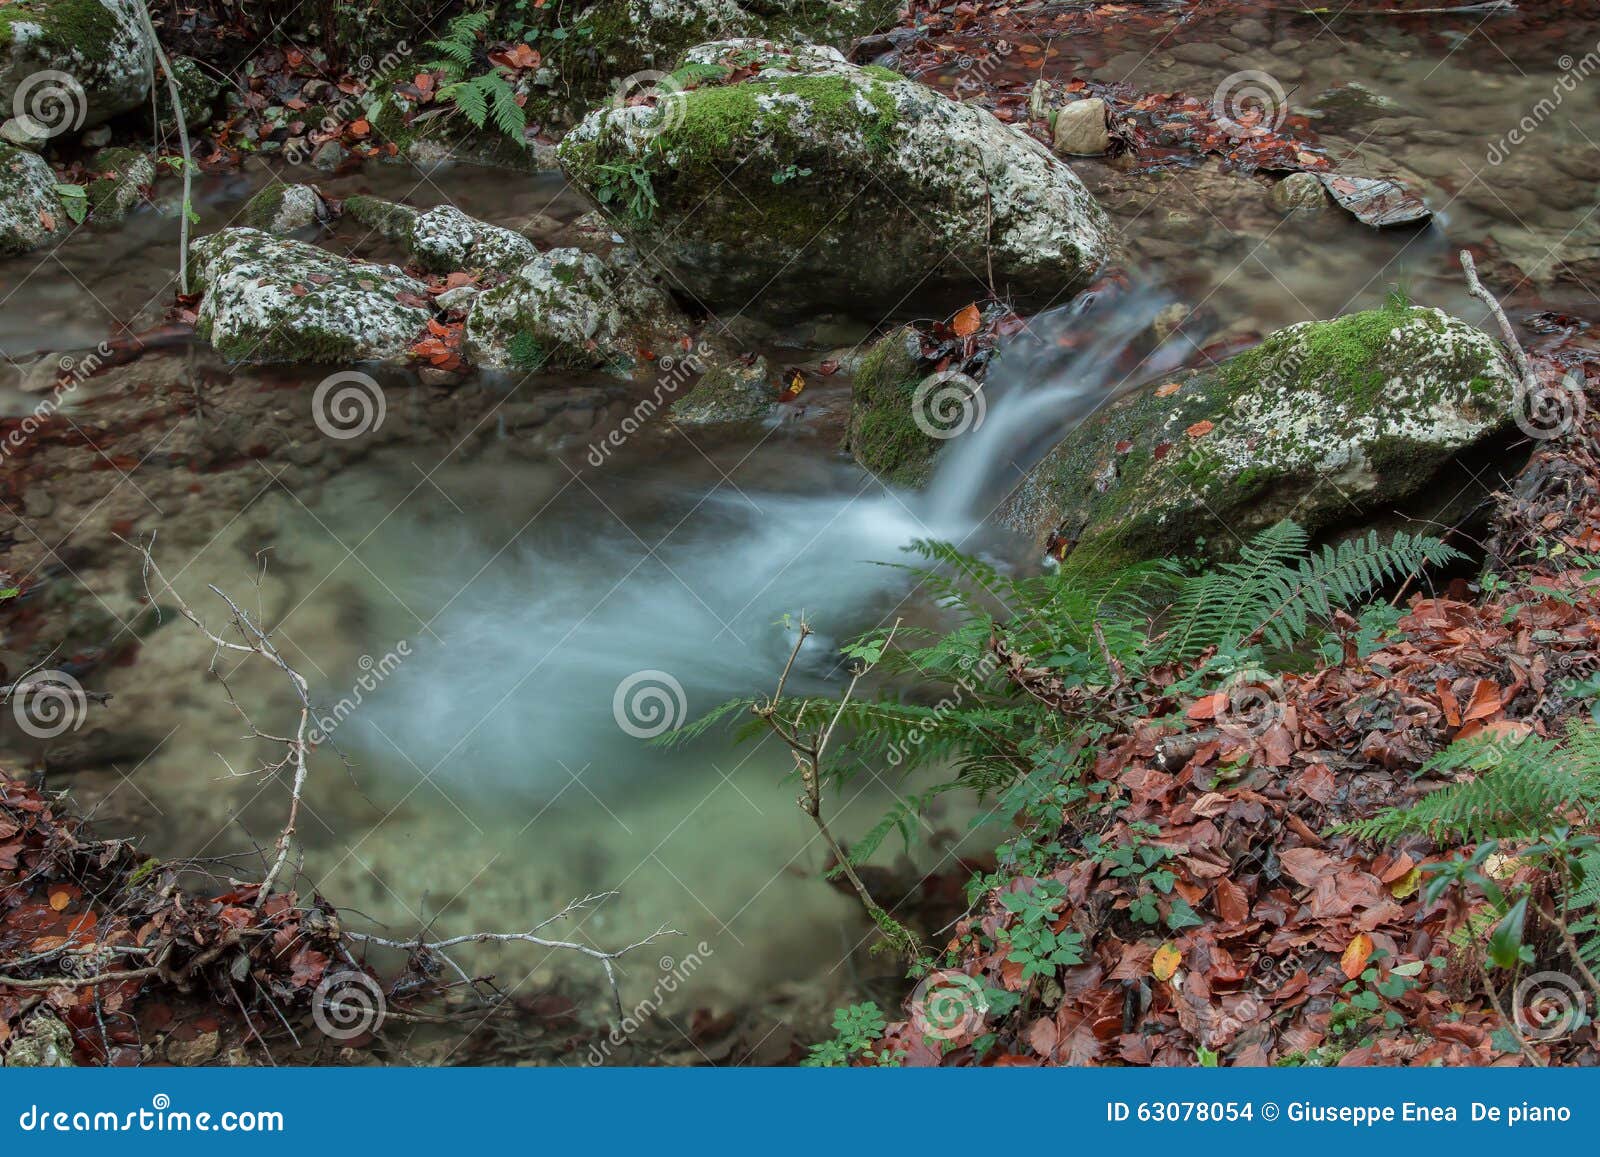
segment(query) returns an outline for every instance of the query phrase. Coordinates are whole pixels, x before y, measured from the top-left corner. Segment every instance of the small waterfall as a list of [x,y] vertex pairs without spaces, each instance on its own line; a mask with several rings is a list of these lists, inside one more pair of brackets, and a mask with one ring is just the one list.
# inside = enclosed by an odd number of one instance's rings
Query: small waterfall
[[1179,367],[1191,356],[1195,346],[1185,337],[1177,337],[1148,349],[1152,324],[1172,298],[1152,288],[1089,296],[1032,318],[1027,328],[1002,347],[984,381],[985,416],[944,451],[924,499],[924,509],[943,522],[978,522],[989,516],[1026,474],[1073,425],[1128,388]]

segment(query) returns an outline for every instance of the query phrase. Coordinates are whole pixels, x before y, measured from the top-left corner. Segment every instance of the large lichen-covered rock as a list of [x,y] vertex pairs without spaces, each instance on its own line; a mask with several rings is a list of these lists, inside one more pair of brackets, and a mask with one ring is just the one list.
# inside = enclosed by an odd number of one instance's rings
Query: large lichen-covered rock
[[349,261],[306,243],[281,239],[251,228],[231,228],[196,240],[191,247],[193,284],[203,295],[198,309],[197,332],[230,361],[256,363],[299,361],[351,361],[393,358],[403,354],[433,314],[426,285],[393,266]]
[[142,150],[130,148],[106,148],[95,154],[90,166],[96,177],[86,188],[91,223],[98,225],[117,224],[124,220],[130,211],[143,199],[145,190],[156,181],[156,169],[151,157]]
[[609,265],[593,255],[571,248],[557,248],[538,255],[519,268],[506,282],[478,295],[466,320],[463,347],[472,363],[488,367],[530,369],[541,367],[594,368],[623,371],[632,366],[640,348],[667,323],[679,320],[668,298],[634,267]]
[[424,269],[434,272],[477,270],[513,271],[537,256],[537,250],[531,241],[516,232],[477,220],[448,204],[418,214],[411,223],[408,239],[412,255]]
[[34,153],[0,142],[0,254],[11,255],[29,252],[45,244],[59,228],[58,220],[64,217],[55,188],[56,180],[50,165]]
[[15,0],[0,7],[0,105],[43,124],[53,135],[79,128],[93,127],[119,114],[141,106],[150,93],[148,61],[152,48],[139,17],[140,0]]
[[316,225],[327,216],[327,211],[317,190],[309,185],[275,183],[258,191],[244,206],[241,216],[247,226],[282,236],[287,236]]
[[926,376],[916,330],[903,326],[882,338],[863,356],[853,378],[851,408],[846,447],[858,463],[882,479],[914,488],[927,482],[931,474],[934,457],[942,443],[916,424],[917,388]]
[[1070,168],[1040,143],[975,106],[959,103],[884,68],[853,66],[831,48],[737,39],[692,48],[676,75],[684,86],[648,105],[608,106],[591,113],[562,140],[557,153],[570,178],[613,211],[617,227],[707,305],[782,314],[846,306],[877,317],[916,292],[919,304],[958,306],[987,293],[987,281],[1023,302],[1052,300],[1086,283],[1107,252],[1107,220]]
[[1515,380],[1496,343],[1484,333],[1439,311],[1392,301],[1379,309],[1289,327],[1268,337],[1261,345],[1218,366],[1145,387],[1105,407],[1068,434],[1029,475],[1004,513],[1008,523],[1043,538],[1048,534],[1094,566],[1193,551],[1201,538],[1210,554],[1225,555],[1254,533],[1287,517],[1318,534],[1399,509],[1419,515],[1441,511],[1459,489],[1434,485],[1454,461],[1495,439],[1508,425]]

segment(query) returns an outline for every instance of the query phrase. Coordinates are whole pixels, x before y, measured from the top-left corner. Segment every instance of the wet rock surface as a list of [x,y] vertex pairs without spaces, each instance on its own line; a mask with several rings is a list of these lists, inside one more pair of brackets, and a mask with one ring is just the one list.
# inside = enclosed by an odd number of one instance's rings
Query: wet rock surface
[[1107,244],[1105,217],[1069,167],[1038,142],[975,106],[962,104],[885,69],[854,67],[830,49],[750,40],[709,43],[686,53],[685,67],[702,71],[709,81],[658,105],[597,110],[566,136],[558,150],[568,175],[611,210],[616,228],[672,271],[686,289],[708,305],[780,314],[846,303],[862,312],[891,308],[913,290],[925,299],[972,300],[991,278],[1019,297],[1045,301],[1066,296],[1085,282],[1104,258]]

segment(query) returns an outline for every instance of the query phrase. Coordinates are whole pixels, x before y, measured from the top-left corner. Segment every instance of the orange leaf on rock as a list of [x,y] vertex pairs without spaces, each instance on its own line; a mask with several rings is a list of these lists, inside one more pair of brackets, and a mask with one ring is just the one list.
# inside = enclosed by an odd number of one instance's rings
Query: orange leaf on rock
[[956,335],[964,338],[969,337],[976,333],[979,327],[981,318],[979,308],[975,303],[969,305],[957,313],[953,319],[951,325]]
[[1162,384],[1154,392],[1156,397],[1161,398],[1169,397],[1180,390],[1182,383],[1178,381],[1173,381]]
[[1167,981],[1172,978],[1182,960],[1182,953],[1171,941],[1162,944],[1156,951],[1151,961],[1152,975],[1158,980]]
[[1201,420],[1187,427],[1185,433],[1189,436],[1195,438],[1200,438],[1205,436],[1212,432],[1215,428],[1215,424],[1208,420]]
[[1372,937],[1363,932],[1354,936],[1348,944],[1341,957],[1341,968],[1347,979],[1353,980],[1359,977],[1374,949]]

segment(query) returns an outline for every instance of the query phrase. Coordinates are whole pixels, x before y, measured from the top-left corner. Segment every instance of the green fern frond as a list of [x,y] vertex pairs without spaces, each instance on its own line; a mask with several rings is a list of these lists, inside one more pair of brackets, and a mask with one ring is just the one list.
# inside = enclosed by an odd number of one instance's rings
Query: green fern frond
[[440,90],[439,97],[448,100],[476,127],[481,128],[485,122],[488,110],[488,97],[484,90],[474,81],[465,81],[452,84]]
[[1574,726],[1568,743],[1531,737],[1516,741],[1484,736],[1457,742],[1425,764],[1420,773],[1471,774],[1475,778],[1438,788],[1407,808],[1389,809],[1369,819],[1345,825],[1341,829],[1364,839],[1385,841],[1416,833],[1438,840],[1476,841],[1531,838],[1563,822],[1563,816],[1575,807],[1591,814],[1600,803],[1600,744],[1593,724]]

